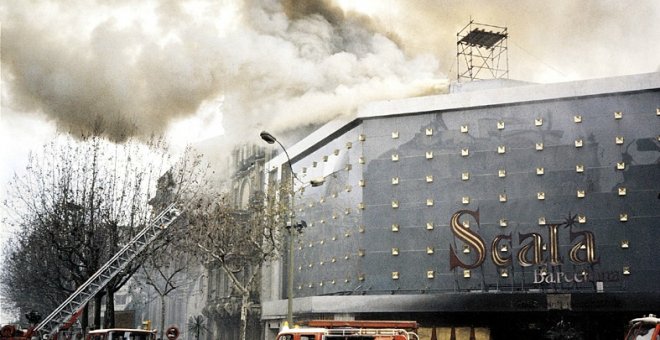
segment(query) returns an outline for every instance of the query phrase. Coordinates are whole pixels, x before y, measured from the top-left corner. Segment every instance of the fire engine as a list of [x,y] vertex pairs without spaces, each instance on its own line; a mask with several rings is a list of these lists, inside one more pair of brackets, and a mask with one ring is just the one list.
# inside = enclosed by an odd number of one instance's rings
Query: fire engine
[[289,328],[286,324],[278,334],[277,340],[386,340],[420,340],[416,333],[418,326],[415,321],[366,321],[314,320],[308,322],[306,327],[298,328]]
[[660,339],[660,319],[653,314],[649,314],[648,316],[640,318],[636,318],[630,321],[628,330],[624,340],[656,340]]
[[156,340],[156,330],[125,329],[117,328],[112,329],[102,329],[90,331],[87,336],[86,340]]
[[[29,340],[34,338],[55,340],[60,339],[71,339],[73,335],[70,330],[85,306],[91,299],[104,289],[111,280],[124,269],[155,240],[165,232],[169,226],[177,220],[180,214],[173,203],[161,212],[143,229],[118,252],[49,315],[34,326],[25,331],[14,325],[3,326],[0,330],[0,340]],[[111,330],[102,330],[90,332],[99,336],[91,337],[92,340],[109,340],[113,339],[148,340],[155,339],[155,332],[149,337],[140,334],[144,331],[137,329],[132,329],[128,334],[136,334],[136,336],[125,338]],[[113,337],[113,333],[118,335]]]

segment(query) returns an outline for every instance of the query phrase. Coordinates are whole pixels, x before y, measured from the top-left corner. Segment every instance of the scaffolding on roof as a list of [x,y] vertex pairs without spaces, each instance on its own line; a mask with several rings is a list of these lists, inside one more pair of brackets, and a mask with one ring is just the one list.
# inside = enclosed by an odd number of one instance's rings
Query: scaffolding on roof
[[477,23],[470,19],[470,23],[457,33],[457,80],[466,79],[471,80],[508,78],[509,74],[508,63],[508,48],[507,44],[508,32],[506,27],[495,26],[491,25]]

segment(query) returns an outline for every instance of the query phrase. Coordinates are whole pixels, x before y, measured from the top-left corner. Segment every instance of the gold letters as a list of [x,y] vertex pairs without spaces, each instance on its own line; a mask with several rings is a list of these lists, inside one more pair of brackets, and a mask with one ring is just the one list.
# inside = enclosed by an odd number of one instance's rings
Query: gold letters
[[[567,258],[575,265],[599,263],[600,259],[596,256],[595,234],[589,231],[573,231],[573,225],[567,222],[559,224],[547,224],[548,235],[545,241],[542,235],[536,232],[526,233],[518,233],[518,243],[520,247],[515,255],[515,259],[520,266],[527,267],[542,265],[551,266],[559,266],[565,261],[560,254],[559,235],[561,226],[568,226],[570,230],[570,240],[572,244]],[[459,267],[465,269],[474,269],[483,265],[488,251],[485,241],[478,233],[480,226],[479,210],[459,210],[451,216],[450,227],[453,235],[464,243],[465,251],[460,252],[461,259],[453,244],[450,244],[450,270]],[[514,261],[512,234],[496,235],[490,244],[490,258],[494,265],[500,268],[510,267]],[[554,278],[568,282],[581,282],[579,277],[573,278]],[[469,220],[460,220],[470,217],[476,222],[476,227],[468,228]],[[544,275],[543,280],[547,280]]]
[[475,220],[478,227],[479,225],[479,211],[461,210],[452,215],[451,222],[451,229],[454,235],[466,243],[469,247],[474,249],[477,256],[477,259],[471,264],[467,264],[459,259],[452,245],[450,245],[450,270],[459,267],[466,269],[473,269],[482,265],[486,256],[485,242],[476,232],[471,229],[464,226],[460,221],[461,217],[466,214],[472,216]]

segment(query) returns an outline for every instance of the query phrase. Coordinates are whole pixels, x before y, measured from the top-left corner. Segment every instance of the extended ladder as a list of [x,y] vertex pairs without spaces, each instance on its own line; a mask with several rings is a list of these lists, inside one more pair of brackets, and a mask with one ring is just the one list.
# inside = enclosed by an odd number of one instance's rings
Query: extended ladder
[[118,274],[123,270],[152,242],[179,217],[179,212],[172,203],[159,214],[143,229],[117,253],[72,294],[55,310],[35,327],[35,333],[51,338],[58,333],[62,326],[78,315],[84,306],[96,295]]

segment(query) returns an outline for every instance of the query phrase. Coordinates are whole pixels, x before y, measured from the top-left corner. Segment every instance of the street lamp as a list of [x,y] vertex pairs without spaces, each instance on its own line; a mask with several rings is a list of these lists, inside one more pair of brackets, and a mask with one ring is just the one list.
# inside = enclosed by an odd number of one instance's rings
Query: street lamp
[[[270,144],[273,144],[277,142],[284,152],[287,158],[287,162],[289,166],[291,175],[291,187],[290,206],[289,223],[286,225],[289,232],[289,249],[287,291],[287,320],[289,327],[293,327],[293,286],[294,264],[294,228],[300,233],[306,225],[305,221],[294,224],[294,196],[293,192],[294,184],[294,178],[303,184],[304,184],[296,175],[292,167],[291,160],[285,147],[272,135],[265,131],[260,132],[260,138]],[[325,178],[320,178],[310,181],[310,185],[315,187],[323,184]]]

